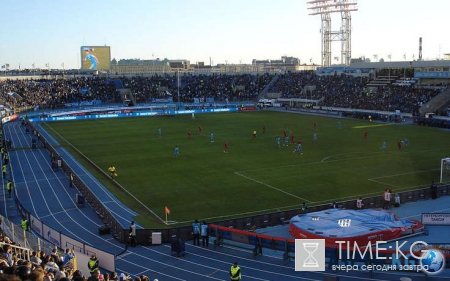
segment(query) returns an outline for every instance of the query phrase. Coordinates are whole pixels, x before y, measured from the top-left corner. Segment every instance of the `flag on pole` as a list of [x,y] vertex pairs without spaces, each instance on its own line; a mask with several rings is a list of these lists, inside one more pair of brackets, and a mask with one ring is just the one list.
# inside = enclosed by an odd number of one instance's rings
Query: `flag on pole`
[[168,223],[168,214],[170,214],[170,211],[168,207],[166,206],[165,205],[165,210],[166,224]]

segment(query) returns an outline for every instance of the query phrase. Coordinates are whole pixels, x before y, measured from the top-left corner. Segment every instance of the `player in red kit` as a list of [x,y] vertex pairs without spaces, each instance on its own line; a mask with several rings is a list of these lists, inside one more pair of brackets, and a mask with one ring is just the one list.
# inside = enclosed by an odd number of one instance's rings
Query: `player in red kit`
[[228,143],[226,140],[223,146],[223,151],[224,153],[228,153]]
[[198,133],[201,134],[202,134],[202,127],[200,124],[198,127]]
[[191,139],[191,132],[189,129],[187,133],[188,139]]

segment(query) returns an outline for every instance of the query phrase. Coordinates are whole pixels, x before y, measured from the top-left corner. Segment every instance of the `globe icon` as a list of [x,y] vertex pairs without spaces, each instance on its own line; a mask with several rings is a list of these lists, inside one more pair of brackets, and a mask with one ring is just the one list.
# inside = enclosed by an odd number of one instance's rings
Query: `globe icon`
[[441,252],[437,250],[428,250],[430,251],[424,253],[421,260],[421,264],[423,267],[424,272],[431,274],[436,274],[438,273],[444,268],[445,264],[444,265],[445,260]]

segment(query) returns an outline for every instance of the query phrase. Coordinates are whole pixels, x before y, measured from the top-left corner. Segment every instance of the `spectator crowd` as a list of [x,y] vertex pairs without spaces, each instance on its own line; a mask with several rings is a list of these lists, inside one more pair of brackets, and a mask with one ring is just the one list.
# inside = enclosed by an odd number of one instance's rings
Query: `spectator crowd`
[[390,111],[400,110],[401,112],[414,113],[424,104],[442,91],[445,87],[437,88],[389,85],[373,88],[366,86],[369,82],[367,77],[344,75],[318,75],[313,71],[287,72],[280,74],[227,74],[195,75],[187,73],[177,74],[156,74],[152,76],[138,76],[113,78],[96,76],[89,77],[83,76],[63,79],[13,80],[0,81],[1,97],[4,103],[12,107],[24,107],[44,109],[52,109],[63,108],[66,104],[99,101],[103,104],[123,102],[119,92],[121,88],[130,89],[137,103],[149,103],[157,99],[163,99],[191,103],[196,99],[205,101],[209,99],[221,102],[257,101],[262,93],[277,93],[284,98],[307,99],[313,101],[318,105],[345,108]]
[[71,249],[66,249],[64,254],[59,253],[56,247],[51,252],[47,253],[43,250],[36,250],[27,253],[18,243],[12,241],[0,231],[0,241],[2,245],[0,248],[0,280],[7,281],[133,281],[150,281],[149,277],[143,275],[132,278],[124,273],[118,274],[115,272],[106,272],[102,273],[98,267],[92,270],[90,276],[85,276],[81,271],[77,269],[73,261],[75,256]]
[[401,112],[416,113],[420,107],[441,92],[445,88],[423,88],[419,87],[390,85],[373,88],[365,86],[369,83],[368,77],[343,75],[316,75],[315,72],[297,72],[282,74],[270,89],[270,92],[280,92],[284,98],[292,98],[305,99],[319,101],[318,105],[330,107],[361,109],[371,110],[390,111],[400,110]]

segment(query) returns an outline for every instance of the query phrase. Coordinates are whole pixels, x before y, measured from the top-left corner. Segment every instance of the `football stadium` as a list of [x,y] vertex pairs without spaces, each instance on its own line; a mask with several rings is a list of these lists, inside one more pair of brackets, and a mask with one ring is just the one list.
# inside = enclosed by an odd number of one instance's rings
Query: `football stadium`
[[[184,59],[139,59],[114,59],[115,46],[83,44],[77,49],[77,69],[51,68],[47,62],[45,68],[13,69],[9,63],[2,64],[0,72],[0,94],[2,178],[3,191],[0,195],[0,275],[4,280],[37,281],[199,281],[228,280],[277,281],[322,280],[326,281],[389,280],[450,281],[450,55],[434,60],[422,59],[422,36],[419,40],[419,54],[411,60],[390,61],[351,56],[351,13],[358,10],[356,0],[319,0],[307,2],[309,15],[321,17],[321,63],[301,63],[299,58],[285,55],[278,59],[253,59],[252,63],[206,63]],[[332,31],[330,13],[341,15],[340,31]],[[341,42],[340,56],[332,58],[331,46]]]
[[[123,271],[130,276],[135,272],[122,263],[122,256],[131,251],[143,250],[165,255],[177,261],[190,258],[194,251],[214,251],[215,255],[241,255],[261,259],[274,259],[293,270],[287,280],[302,278],[339,278],[342,264],[347,264],[350,258],[336,258],[338,241],[345,240],[344,254],[360,248],[372,253],[377,242],[420,241],[421,237],[431,245],[439,247],[445,261],[448,257],[444,240],[432,237],[448,231],[445,223],[425,223],[424,216],[448,218],[446,205],[450,173],[446,165],[448,121],[445,117],[420,117],[406,111],[375,110],[379,105],[374,102],[372,108],[353,110],[318,104],[317,99],[296,97],[286,103],[287,98],[272,99],[273,106],[259,104],[260,96],[243,100],[232,96],[225,99],[182,98],[182,102],[140,102],[133,106],[95,101],[95,105],[74,106],[71,102],[58,109],[9,115],[3,126],[5,155],[11,158],[4,180],[11,177],[14,182],[14,203],[6,200],[6,216],[16,207],[19,213],[12,216],[11,222],[27,220],[31,230],[38,240],[30,243],[48,243],[53,247],[73,250],[81,261],[93,253],[102,260],[102,267],[110,272]],[[371,255],[360,255],[352,260],[353,279],[363,272],[375,277],[388,267],[398,274],[410,273],[416,277],[431,278],[418,267],[422,260],[410,256],[388,264]],[[296,241],[325,240],[326,269],[319,277],[310,272],[297,272]],[[280,75],[264,74],[264,80],[271,78],[284,86],[286,80],[300,79],[334,80],[338,86],[342,81],[333,76],[321,76],[312,72],[293,72]],[[91,82],[99,87],[114,87],[123,83],[121,78],[96,77]],[[420,96],[427,94],[432,101],[447,93],[443,88],[420,89]],[[193,231],[196,224],[209,226],[207,240],[198,241]],[[372,92],[348,101],[356,104],[361,97],[369,106],[381,93]],[[138,225],[133,239],[139,247],[130,247],[129,225],[132,220]],[[378,255],[387,260],[396,252],[388,245]],[[417,89],[394,85],[388,90],[417,91]],[[189,81],[206,78],[188,75],[182,81],[185,88]],[[435,205],[436,210],[416,210],[420,204]],[[413,255],[418,256],[422,245],[412,244]],[[169,271],[150,269],[153,274],[171,275]],[[213,85],[217,79],[230,79],[227,74],[209,79]],[[119,88],[111,99],[124,99]],[[81,77],[56,82],[63,83],[86,79]],[[398,216],[409,207],[414,214]],[[247,78],[260,79],[259,75],[241,74]],[[432,181],[437,183],[436,191],[429,188]],[[438,271],[440,278],[446,271],[443,266]],[[87,238],[80,230],[90,228]],[[391,195],[386,206],[386,189]],[[410,110],[420,112],[420,108],[411,106]],[[94,245],[88,237],[97,236]],[[141,81],[161,78],[150,76]],[[353,82],[365,83],[356,77]],[[339,79],[352,80],[344,75]]]

